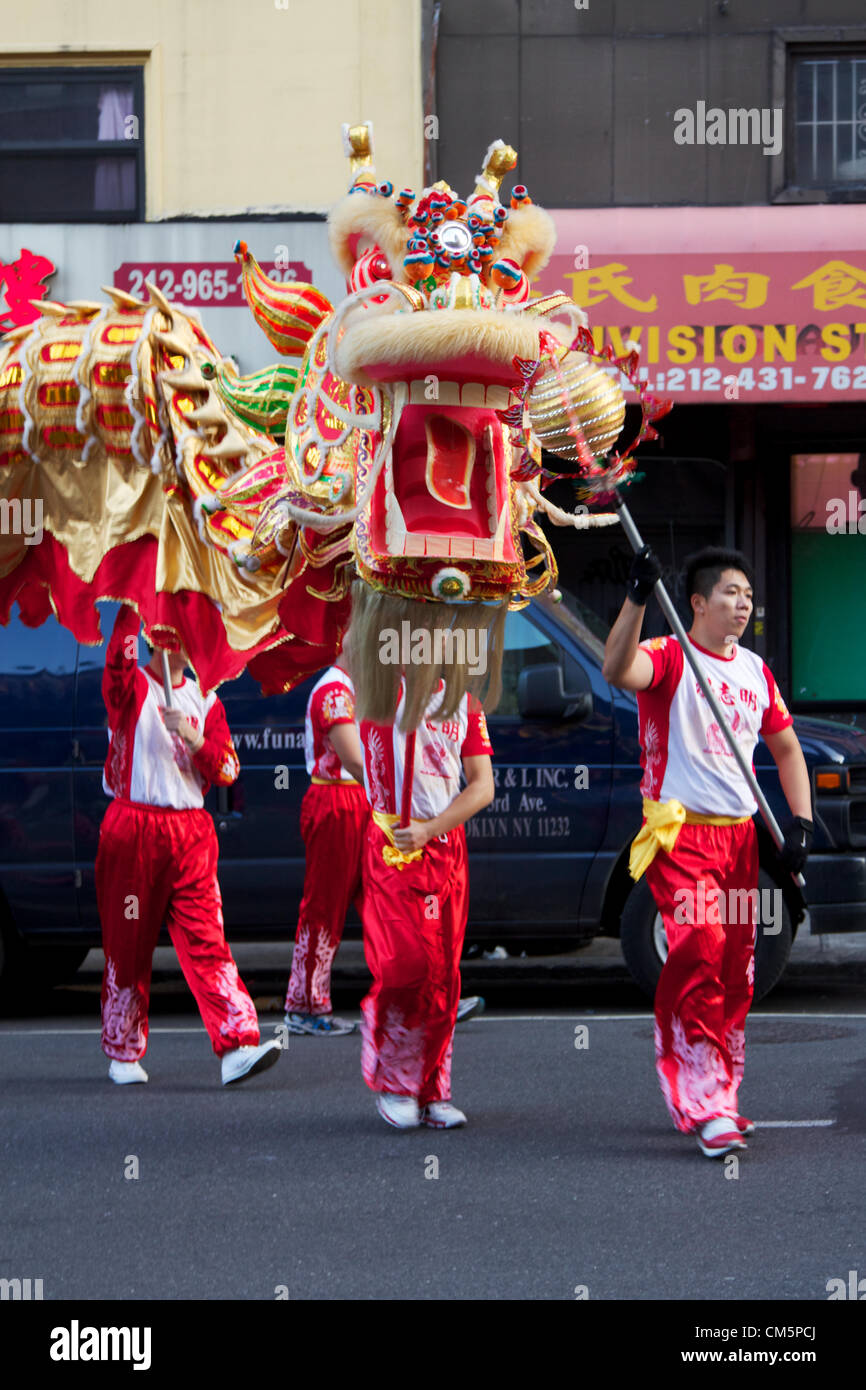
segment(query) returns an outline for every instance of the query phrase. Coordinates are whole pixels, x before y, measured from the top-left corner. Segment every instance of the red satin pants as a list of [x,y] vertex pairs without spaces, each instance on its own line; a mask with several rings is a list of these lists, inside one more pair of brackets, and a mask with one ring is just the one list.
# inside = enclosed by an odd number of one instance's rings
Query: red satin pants
[[331,1014],[330,981],[333,960],[342,938],[346,912],[353,900],[360,914],[362,855],[369,814],[364,788],[358,784],[311,784],[304,795],[301,812],[301,828],[306,856],[304,891],[300,906],[291,971],[285,1002],[285,1011],[321,1015]]
[[166,924],[187,982],[193,993],[217,1057],[242,1045],[257,1045],[260,1037],[256,1009],[240,978],[224,934],[220,891],[217,879],[218,846],[211,816],[203,809],[174,810],[113,799],[103,818],[95,867],[96,888],[106,960],[102,990],[102,1049],[109,1058],[126,1062],[140,1059],[146,1051],[152,958],[162,923]]
[[753,993],[757,887],[759,866],[756,830],[752,820],[733,826],[683,824],[671,854],[660,850],[646,872],[647,882],[664,919],[669,949],[655,996],[655,1036],[657,1072],[665,1100],[676,1128],[688,1133],[713,1118],[738,1115],[737,1094],[744,1068],[744,1028]]
[[461,826],[427,843],[421,859],[397,868],[384,864],[381,850],[387,842],[383,832],[371,821],[365,846],[363,919],[365,955],[375,983],[362,1003],[362,1074],[373,1091],[416,1096],[421,1105],[451,1098],[451,1067],[452,1043],[460,992],[460,960],[468,913],[468,877],[465,832]]

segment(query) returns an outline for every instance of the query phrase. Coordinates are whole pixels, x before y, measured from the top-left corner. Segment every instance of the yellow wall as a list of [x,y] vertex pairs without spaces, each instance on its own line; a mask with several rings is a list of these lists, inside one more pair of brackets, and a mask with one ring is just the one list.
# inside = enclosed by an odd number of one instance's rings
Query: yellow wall
[[4,4],[0,41],[0,65],[28,65],[137,62],[144,65],[147,218],[259,211],[324,211],[348,189],[349,173],[340,138],[341,122],[373,121],[378,178],[420,189],[423,181],[423,133],[420,58],[420,0],[152,0],[27,0],[27,4]]

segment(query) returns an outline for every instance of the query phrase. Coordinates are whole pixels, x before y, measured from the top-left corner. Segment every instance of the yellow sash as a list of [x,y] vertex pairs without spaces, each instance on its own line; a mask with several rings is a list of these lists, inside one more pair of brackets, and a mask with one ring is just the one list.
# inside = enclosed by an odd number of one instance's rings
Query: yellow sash
[[374,809],[371,814],[376,825],[383,831],[389,843],[382,847],[382,858],[386,865],[401,869],[407,864],[420,859],[423,855],[423,848],[404,853],[396,845],[393,838],[393,827],[400,824],[400,815],[385,813]]
[[725,826],[741,824],[752,817],[705,816],[688,810],[677,800],[662,802],[643,799],[644,824],[632,843],[629,862],[629,871],[632,878],[637,881],[650,865],[661,848],[670,854],[675,844],[683,823]]
[[361,785],[354,779],[326,779],[315,776],[311,776],[311,784],[316,785],[328,785],[351,786],[356,786]]

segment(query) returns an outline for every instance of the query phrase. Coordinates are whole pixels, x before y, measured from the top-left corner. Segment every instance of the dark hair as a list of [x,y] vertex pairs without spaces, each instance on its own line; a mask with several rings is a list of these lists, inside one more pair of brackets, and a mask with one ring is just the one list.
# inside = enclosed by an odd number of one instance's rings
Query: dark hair
[[745,574],[750,584],[754,590],[754,573],[752,567],[741,551],[718,547],[706,547],[686,559],[684,568],[685,578],[685,596],[687,603],[696,592],[707,599],[725,570],[738,570]]

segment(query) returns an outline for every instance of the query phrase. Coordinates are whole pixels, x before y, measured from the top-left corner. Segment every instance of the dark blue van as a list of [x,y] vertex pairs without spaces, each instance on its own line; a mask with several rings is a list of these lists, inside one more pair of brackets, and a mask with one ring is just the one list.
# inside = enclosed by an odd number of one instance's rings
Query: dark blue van
[[[652,994],[666,949],[662,924],[645,883],[633,885],[627,873],[628,847],[641,821],[636,697],[612,688],[601,677],[604,630],[594,615],[568,596],[559,605],[546,598],[508,617],[502,700],[488,723],[495,752],[496,800],[467,825],[471,870],[470,940],[536,950],[572,944],[600,935],[619,936],[627,963],[639,985]],[[29,630],[16,619],[0,633],[0,979],[6,983],[35,968],[42,979],[60,980],[74,971],[90,947],[100,943],[93,868],[105,799],[100,785],[107,737],[100,687],[105,648],[84,648],[54,622]],[[243,770],[235,786],[208,793],[221,847],[220,876],[229,939],[291,937],[303,882],[303,846],[298,829],[300,804],[307,782],[303,756],[303,719],[311,680],[287,695],[264,699],[248,675],[220,689]],[[799,718],[795,726],[814,780],[815,845],[806,870],[806,900],[780,866],[761,824],[762,885],[781,887],[785,905],[772,932],[759,931],[756,995],[766,994],[784,970],[793,935],[807,908],[812,932],[866,929],[866,732],[826,720]],[[765,793],[782,824],[788,816],[774,763],[761,743],[754,763]],[[102,630],[110,633],[117,605],[102,604]]]

